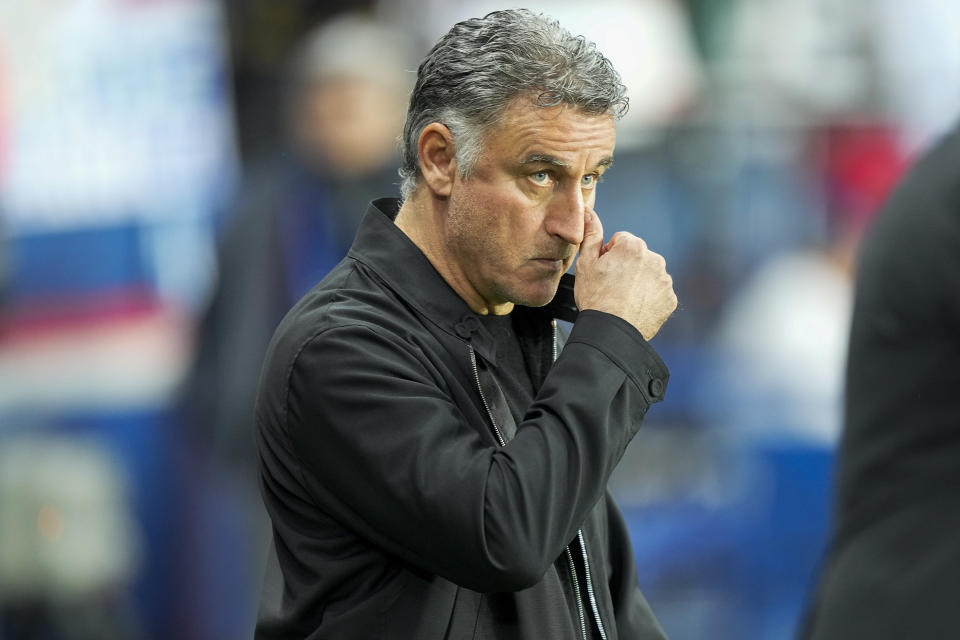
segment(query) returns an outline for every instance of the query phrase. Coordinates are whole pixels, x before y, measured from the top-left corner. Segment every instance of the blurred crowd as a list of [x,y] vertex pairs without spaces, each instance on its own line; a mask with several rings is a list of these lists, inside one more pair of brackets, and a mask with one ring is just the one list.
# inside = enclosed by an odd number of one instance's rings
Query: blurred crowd
[[[285,311],[344,255],[368,200],[399,193],[397,141],[419,58],[454,22],[506,6],[485,0],[310,1],[216,0],[38,0],[27,3],[0,2],[0,640],[250,638],[269,531],[258,494],[251,436],[251,407],[265,345]],[[952,127],[960,113],[960,5],[936,0],[596,0],[592,2],[525,2],[596,42],[623,75],[631,110],[618,126],[617,166],[603,177],[596,208],[607,230],[629,229],[666,258],[681,305],[654,343],[672,371],[670,392],[632,444],[611,484],[630,525],[642,588],[672,639],[790,639],[804,609],[829,524],[831,463],[840,430],[844,368],[858,240],[910,161]]]

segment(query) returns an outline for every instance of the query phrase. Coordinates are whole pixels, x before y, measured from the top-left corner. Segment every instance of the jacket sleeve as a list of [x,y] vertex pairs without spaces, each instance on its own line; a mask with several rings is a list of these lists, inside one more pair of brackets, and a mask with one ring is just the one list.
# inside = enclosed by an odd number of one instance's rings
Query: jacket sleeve
[[588,311],[580,319],[513,440],[503,448],[491,446],[478,430],[486,421],[471,404],[453,400],[464,392],[420,347],[372,326],[345,326],[324,331],[306,344],[291,367],[284,429],[300,462],[300,480],[327,514],[374,545],[418,567],[476,591],[516,591],[535,584],[573,536],[590,509],[603,497],[606,483],[651,402],[661,397],[668,373],[659,358],[634,329],[616,317]]

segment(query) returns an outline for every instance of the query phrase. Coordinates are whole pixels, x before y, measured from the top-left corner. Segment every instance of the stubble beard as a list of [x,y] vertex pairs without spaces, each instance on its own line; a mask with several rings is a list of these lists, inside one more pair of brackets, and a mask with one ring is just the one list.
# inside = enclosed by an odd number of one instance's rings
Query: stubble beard
[[[518,266],[510,267],[513,256],[509,251],[509,247],[499,244],[489,233],[484,221],[498,214],[489,210],[485,204],[470,196],[460,200],[448,210],[448,239],[451,251],[464,275],[479,294],[488,302],[499,304],[505,302],[531,307],[540,307],[546,305],[555,297],[561,274],[554,276],[549,290],[542,294],[532,291],[546,286],[547,276],[535,280],[524,278],[524,273],[516,273],[527,267],[526,260],[542,255],[568,256],[574,249],[565,243],[561,246],[538,250],[539,253],[516,260]],[[493,273],[479,273],[470,279],[470,266],[475,264],[493,264]],[[495,255],[502,259],[490,263],[488,258]],[[491,278],[483,283],[484,276]]]

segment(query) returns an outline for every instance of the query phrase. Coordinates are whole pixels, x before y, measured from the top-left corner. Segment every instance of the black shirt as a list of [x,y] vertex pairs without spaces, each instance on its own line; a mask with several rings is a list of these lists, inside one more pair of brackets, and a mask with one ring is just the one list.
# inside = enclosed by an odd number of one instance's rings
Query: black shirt
[[513,325],[513,318],[511,314],[504,315],[481,315],[477,317],[493,336],[496,342],[496,356],[504,375],[498,376],[511,413],[518,424],[521,421],[528,407],[532,404],[536,391],[533,381],[527,369],[520,342]]

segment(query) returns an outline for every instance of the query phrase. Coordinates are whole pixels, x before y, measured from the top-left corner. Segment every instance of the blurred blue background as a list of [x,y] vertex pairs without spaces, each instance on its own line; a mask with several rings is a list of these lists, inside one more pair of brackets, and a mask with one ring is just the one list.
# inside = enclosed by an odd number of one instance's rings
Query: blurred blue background
[[[0,0],[0,639],[230,639],[251,637],[269,529],[258,498],[249,417],[263,348],[284,311],[342,256],[368,199],[397,193],[396,143],[418,59],[453,22],[511,4],[446,0],[328,2],[300,0]],[[842,378],[857,240],[889,189],[913,157],[952,125],[960,109],[960,4],[934,0],[595,0],[591,2],[527,2],[597,42],[622,73],[631,95],[631,113],[619,124],[616,166],[600,186],[597,208],[607,230],[632,230],[665,256],[679,296],[680,308],[653,343],[673,371],[668,398],[653,409],[611,482],[631,529],[642,588],[673,639],[790,639],[800,616],[829,525],[832,456],[841,421]]]

